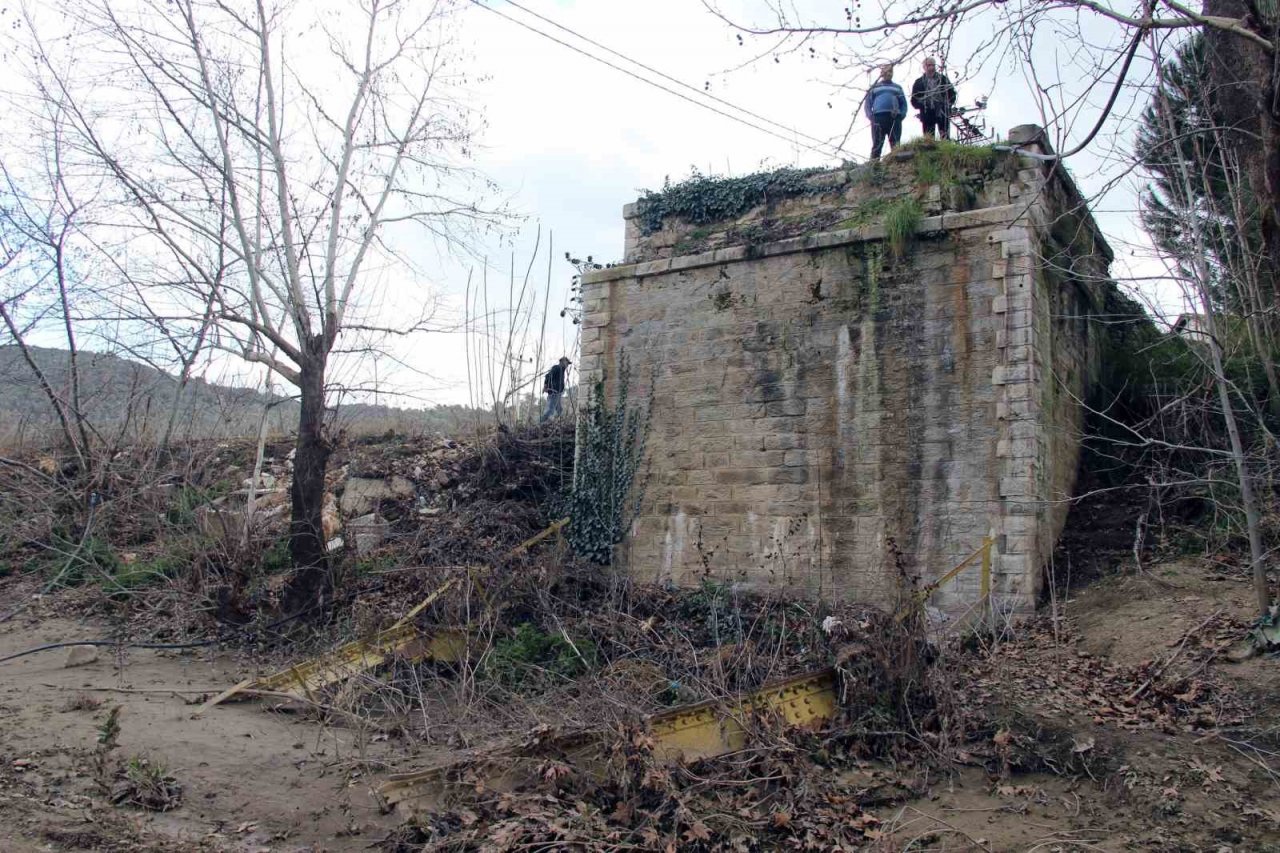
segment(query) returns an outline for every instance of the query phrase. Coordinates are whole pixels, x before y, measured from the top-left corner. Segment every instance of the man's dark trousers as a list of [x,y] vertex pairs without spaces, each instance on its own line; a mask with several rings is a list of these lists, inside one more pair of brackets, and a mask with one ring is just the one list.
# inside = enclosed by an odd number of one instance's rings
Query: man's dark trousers
[[888,112],[874,113],[872,119],[872,133],[873,137],[872,158],[880,157],[884,142],[888,139],[891,149],[896,147],[900,141],[902,120],[900,116]]
[[949,121],[945,110],[939,109],[935,110],[922,110],[920,114],[922,123],[923,133],[927,135],[935,135],[939,138],[949,139]]

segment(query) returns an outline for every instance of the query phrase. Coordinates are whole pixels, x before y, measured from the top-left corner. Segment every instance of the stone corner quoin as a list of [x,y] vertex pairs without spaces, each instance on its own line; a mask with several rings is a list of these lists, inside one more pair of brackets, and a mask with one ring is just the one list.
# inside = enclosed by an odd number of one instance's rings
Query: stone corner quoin
[[[583,276],[582,382],[615,382],[623,354],[631,364],[631,399],[652,398],[646,462],[649,472],[640,510],[617,556],[635,578],[694,586],[706,577],[756,590],[783,590],[829,601],[891,605],[902,596],[904,572],[923,584],[937,579],[992,538],[992,602],[997,611],[1017,613],[1033,610],[1075,485],[1085,407],[1100,373],[1104,326],[1090,320],[1105,310],[1112,254],[1079,192],[1035,126],[1011,130],[1008,145],[988,156],[947,160],[928,148],[902,149],[882,162],[823,173],[808,179],[814,190],[768,201],[736,218],[696,225],[674,217],[646,223],[641,203],[627,205],[625,262]],[[957,616],[972,610],[982,597],[976,562],[935,593],[931,603]],[[911,241],[890,245],[884,210],[913,198],[919,214]]]

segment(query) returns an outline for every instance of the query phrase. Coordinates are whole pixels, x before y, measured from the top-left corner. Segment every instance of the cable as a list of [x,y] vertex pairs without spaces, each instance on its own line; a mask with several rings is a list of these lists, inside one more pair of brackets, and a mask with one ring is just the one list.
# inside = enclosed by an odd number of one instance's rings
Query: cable
[[1067,159],[1083,151],[1092,141],[1100,131],[1108,118],[1122,89],[1130,67],[1145,31],[1141,29],[1135,36],[1126,55],[1116,82],[1098,120],[1084,140],[1066,152],[1047,154],[1028,152],[1016,147],[1000,146],[992,146],[996,151],[1009,151],[1016,150],[1019,154],[1044,162],[1055,162]]
[[[171,650],[200,648],[220,644],[235,636],[255,629],[253,625],[244,625],[211,639],[184,643],[126,643],[118,640],[102,639],[62,642],[49,644],[29,649],[0,658],[0,664],[43,651],[86,645],[93,646],[114,646],[137,649]],[[296,613],[256,629],[265,632],[297,619],[319,608],[327,605],[322,602],[310,606]],[[367,590],[362,590],[351,593],[345,598],[348,600],[366,592],[376,592],[386,587],[384,583]]]
[[746,108],[691,85],[601,43],[530,9],[513,0],[505,0],[508,4],[517,8],[529,15],[572,35],[608,53],[620,58],[681,87],[692,91],[701,96],[739,111],[760,121],[834,151],[837,156],[843,155],[845,151],[841,147],[765,117]]
[[32,648],[1,658],[0,664],[43,651],[80,646],[117,646],[134,649],[180,649],[195,648],[214,645],[223,641],[227,637],[220,637],[210,640],[176,644],[154,644],[124,643],[114,640],[88,640],[54,643]]
[[[552,41],[587,58],[605,65],[636,80],[659,89],[680,99],[758,131],[772,136],[789,144],[797,144],[796,140],[700,101],[695,100],[681,93],[606,60],[489,6],[484,5],[480,0],[468,0],[473,4],[533,33]],[[832,149],[836,154],[805,144],[799,146],[826,157],[839,156],[840,149]]]

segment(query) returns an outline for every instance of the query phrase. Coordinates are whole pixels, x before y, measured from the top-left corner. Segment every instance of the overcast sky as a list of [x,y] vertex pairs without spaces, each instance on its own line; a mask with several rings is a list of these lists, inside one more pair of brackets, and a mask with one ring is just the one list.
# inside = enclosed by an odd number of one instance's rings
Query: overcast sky
[[[566,250],[604,262],[621,258],[623,237],[622,207],[644,189],[687,177],[694,168],[706,173],[740,175],[780,165],[837,165],[839,160],[801,139],[790,142],[746,126],[610,68],[494,13],[498,12],[699,101],[699,96],[580,39],[584,36],[667,75],[816,139],[841,141],[848,134],[844,155],[862,160],[869,151],[869,133],[863,120],[849,126],[869,76],[837,65],[823,47],[742,65],[766,45],[762,42],[739,43],[736,32],[707,11],[699,0],[517,0],[522,9],[505,0],[484,0],[489,10],[473,6],[464,17],[464,37],[487,80],[476,89],[488,123],[474,165],[504,189],[514,208],[527,217],[511,245],[490,244],[491,281],[506,282],[513,249],[521,272],[529,260],[535,227],[554,234],[552,309],[565,305],[572,269],[561,259]],[[1124,121],[1110,125],[1091,151],[1070,161],[1070,167],[1086,194],[1098,194],[1095,210],[1120,258],[1116,274],[1160,275],[1161,268],[1149,262],[1135,214],[1137,177],[1125,172],[1123,158],[1133,123]],[[1017,124],[1042,122],[1037,101],[1017,62],[966,69],[975,78],[959,80],[960,102],[967,105],[984,94],[991,99],[985,117],[992,132],[1001,135]],[[1071,127],[1057,127],[1059,145],[1076,141],[1110,90],[1085,85],[1079,59],[1084,46],[1048,40],[1041,48],[1040,80],[1059,83],[1062,97],[1083,96],[1088,104]],[[432,401],[466,401],[465,363],[459,335],[414,341],[409,359],[440,380],[404,379]],[[458,308],[470,264],[439,264],[446,308]],[[553,309],[548,336],[549,358],[573,350],[574,328]],[[1114,49],[1115,34],[1100,26],[1090,32],[1095,48]],[[763,13],[759,2],[723,3],[746,18]],[[1145,101],[1141,92],[1131,91],[1121,97],[1121,116]],[[919,73],[919,56],[896,76],[907,88]],[[1175,297],[1147,288],[1169,310],[1177,310]],[[536,265],[535,281],[546,282],[545,254]],[[904,138],[919,136],[918,121],[906,121]],[[1140,59],[1133,78],[1141,82],[1147,74]],[[562,31],[530,11],[573,30]],[[722,104],[703,101],[716,109],[733,112]]]
[[[622,207],[641,192],[691,174],[741,175],[776,166],[835,166],[843,159],[865,159],[870,133],[857,112],[873,66],[886,59],[846,39],[773,55],[766,40],[746,38],[707,10],[700,0],[474,0],[457,20],[475,82],[468,94],[485,119],[472,165],[498,188],[490,200],[507,203],[519,218],[475,247],[477,257],[443,256],[410,234],[394,237],[419,266],[411,294],[393,270],[384,270],[385,286],[371,314],[395,318],[427,282],[436,299],[438,325],[445,329],[460,323],[467,284],[489,279],[489,306],[502,328],[512,266],[520,280],[532,262],[530,279],[541,301],[550,268],[550,306],[544,358],[525,369],[539,373],[562,353],[574,356],[575,328],[558,310],[568,304],[572,268],[562,260],[565,250],[603,262],[621,259],[623,238]],[[978,19],[957,33],[950,56],[940,56],[966,106],[982,95],[991,98],[984,116],[992,133],[1002,136],[1019,123],[1043,123],[1044,99],[1033,96],[1033,78],[1058,101],[1078,105],[1051,132],[1060,151],[1083,137],[1111,89],[1094,83],[1090,71],[1097,58],[1110,59],[1124,41],[1109,24],[1086,23],[1082,31],[1041,22],[1034,51],[1035,71],[1003,52],[976,64],[971,57],[1001,24],[1002,5],[987,19]],[[1086,152],[1067,163],[1117,252],[1116,276],[1160,276],[1136,221],[1136,192],[1142,177],[1128,171],[1126,157],[1149,66],[1140,55],[1113,120]],[[392,341],[388,357],[336,364],[332,380],[365,386],[375,377],[383,391],[407,395],[382,397],[379,402],[407,405],[469,402],[464,335],[441,332]],[[822,0],[791,0],[789,7],[829,24],[843,25],[842,6]],[[721,0],[719,7],[743,22],[767,20],[766,0]],[[221,359],[210,378],[243,382],[252,374],[242,366]],[[1168,311],[1178,311],[1177,298],[1150,284],[1145,294]],[[909,56],[896,77],[908,89],[924,56]],[[701,96],[702,90],[757,114],[749,117]],[[904,139],[919,135],[918,121],[906,120]],[[765,124],[761,117],[774,122],[771,134],[748,126]],[[543,243],[536,259],[532,247],[540,228]],[[714,112],[736,113],[748,125]],[[649,67],[638,67],[606,49]]]

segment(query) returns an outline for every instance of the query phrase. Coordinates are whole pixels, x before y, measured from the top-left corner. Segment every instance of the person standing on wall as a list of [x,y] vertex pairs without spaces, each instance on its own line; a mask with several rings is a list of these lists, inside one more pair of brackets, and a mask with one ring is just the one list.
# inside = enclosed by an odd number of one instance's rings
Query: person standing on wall
[[562,413],[561,400],[565,389],[567,369],[572,362],[566,357],[561,357],[558,363],[545,374],[543,391],[548,397],[547,407],[540,419],[540,423]]
[[923,75],[914,82],[911,98],[911,105],[918,109],[924,135],[932,138],[936,135],[943,139],[949,139],[949,118],[957,98],[955,89],[945,74],[938,72],[936,61],[933,57],[927,57],[923,64]]
[[864,110],[872,125],[872,148],[871,159],[875,160],[880,157],[884,142],[888,140],[891,152],[900,142],[902,121],[907,114],[908,104],[904,91],[899,85],[893,82],[893,65],[887,64],[882,67],[879,81],[870,89],[864,102]]

